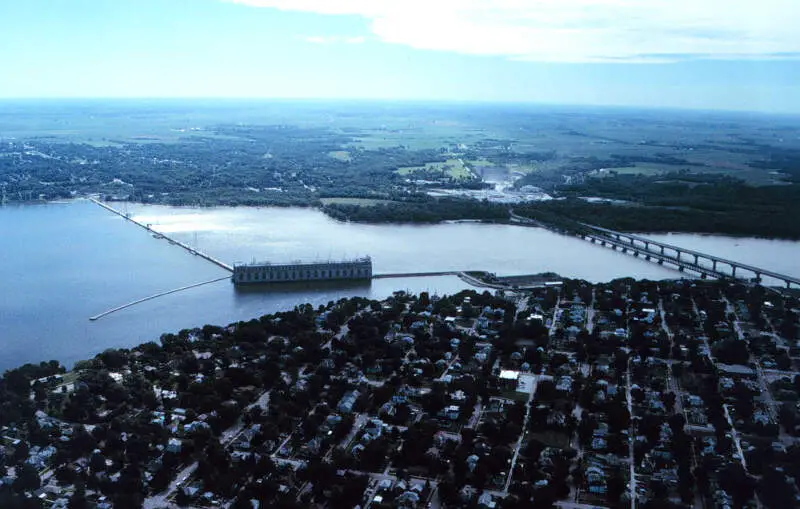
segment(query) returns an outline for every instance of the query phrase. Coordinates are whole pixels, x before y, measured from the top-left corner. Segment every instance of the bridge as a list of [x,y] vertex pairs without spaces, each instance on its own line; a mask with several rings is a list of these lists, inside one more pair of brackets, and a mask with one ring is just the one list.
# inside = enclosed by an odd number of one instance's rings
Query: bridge
[[[544,223],[515,214],[511,211],[511,223],[541,227],[561,234],[574,235],[584,240],[598,244],[661,264],[667,263],[673,265],[680,271],[692,271],[704,278],[754,280],[760,284],[765,276],[783,282],[787,288],[800,287],[800,278],[787,275],[766,269],[654,240],[634,234],[620,232],[581,222],[579,231],[569,231],[555,228]],[[744,277],[748,272],[752,278]]]
[[654,260],[658,263],[662,264],[666,262],[676,265],[679,271],[690,270],[698,273],[703,277],[745,279],[742,273],[749,273],[756,282],[760,283],[766,277],[781,281],[790,289],[791,285],[800,286],[800,279],[773,271],[720,257],[649,239],[638,235],[620,232],[588,224],[581,224],[586,229],[576,234],[585,240],[629,252],[636,256],[642,256],[647,260]]

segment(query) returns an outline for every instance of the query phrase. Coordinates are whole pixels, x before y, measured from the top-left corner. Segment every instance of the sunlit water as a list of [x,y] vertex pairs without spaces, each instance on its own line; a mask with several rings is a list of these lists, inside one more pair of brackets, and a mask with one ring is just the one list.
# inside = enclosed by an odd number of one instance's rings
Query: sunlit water
[[[159,292],[224,276],[223,270],[86,201],[0,208],[0,231],[3,241],[0,260],[0,369],[55,358],[68,365],[110,347],[125,347],[157,339],[161,333],[207,324],[228,324],[308,302],[317,305],[348,296],[384,297],[397,290],[449,293],[468,287],[456,277],[386,279],[355,286],[334,285],[322,288],[276,286],[267,291],[238,291],[226,280],[145,302],[90,323],[88,318],[111,308]],[[139,220],[153,224],[156,229],[228,262],[259,260],[282,261],[349,258],[365,254],[372,255],[375,273],[457,270],[488,270],[502,275],[550,272],[599,282],[625,276],[655,279],[681,276],[672,270],[575,239],[534,228],[466,223],[425,226],[366,225],[336,222],[316,210],[292,208],[228,208],[198,209],[128,205],[126,211]],[[668,242],[800,276],[800,243],[687,235],[662,236]]]

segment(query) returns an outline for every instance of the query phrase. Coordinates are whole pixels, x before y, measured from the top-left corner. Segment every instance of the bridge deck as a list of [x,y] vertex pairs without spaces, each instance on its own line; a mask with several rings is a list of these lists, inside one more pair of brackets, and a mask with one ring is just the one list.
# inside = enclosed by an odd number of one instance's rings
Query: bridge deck
[[591,234],[581,234],[585,237],[589,237],[600,242],[608,243],[623,249],[628,249],[636,252],[641,255],[648,256],[655,259],[674,264],[680,268],[694,271],[703,275],[715,278],[726,277],[731,276],[703,266],[665,254],[648,250],[644,247],[632,245],[629,243],[604,236]]
[[[714,261],[752,272],[758,274],[800,285],[800,278],[797,278],[765,269],[713,255],[692,250],[657,241],[633,234],[620,232],[592,225],[582,224],[582,225],[601,232],[611,235],[617,235],[660,247]],[[632,247],[636,247],[631,242],[626,244]]]

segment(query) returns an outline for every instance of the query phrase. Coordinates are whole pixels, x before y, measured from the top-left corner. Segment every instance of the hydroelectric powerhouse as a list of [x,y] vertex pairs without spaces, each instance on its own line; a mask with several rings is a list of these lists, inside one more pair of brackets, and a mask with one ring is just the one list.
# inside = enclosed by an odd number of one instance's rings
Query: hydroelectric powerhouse
[[368,280],[372,278],[372,262],[369,256],[363,258],[341,261],[307,262],[295,262],[283,264],[275,264],[267,262],[234,265],[232,280],[235,285],[244,285],[314,281],[347,280]]

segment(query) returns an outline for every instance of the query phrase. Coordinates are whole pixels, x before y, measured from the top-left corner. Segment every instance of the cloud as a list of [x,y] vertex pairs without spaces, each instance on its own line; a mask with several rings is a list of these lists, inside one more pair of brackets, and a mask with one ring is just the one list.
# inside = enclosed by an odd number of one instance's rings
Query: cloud
[[800,52],[800,31],[793,25],[798,9],[797,0],[627,0],[256,0],[225,0],[238,4],[327,15],[358,16],[366,20],[373,35],[383,42],[420,49],[476,55],[503,56],[517,60],[564,62],[665,62],[693,58],[716,59],[761,59],[792,58]]

